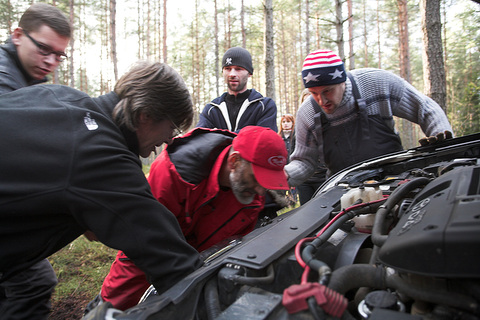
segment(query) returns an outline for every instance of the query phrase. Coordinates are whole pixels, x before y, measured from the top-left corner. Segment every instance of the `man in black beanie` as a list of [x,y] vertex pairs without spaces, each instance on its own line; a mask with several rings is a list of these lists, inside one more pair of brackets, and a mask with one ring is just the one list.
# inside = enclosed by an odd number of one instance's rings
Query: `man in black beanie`
[[222,61],[222,70],[225,81],[227,85],[227,91],[207,104],[200,115],[200,117],[197,127],[226,129],[237,132],[244,127],[251,125],[267,127],[277,132],[277,108],[275,102],[270,98],[264,97],[254,89],[247,89],[248,78],[253,74],[252,58],[250,54],[246,49],[239,47],[234,47],[227,50],[224,55]]
[[[225,81],[227,85],[227,91],[207,104],[200,115],[199,121],[195,127],[226,129],[237,133],[244,127],[252,125],[266,127],[278,132],[277,123],[277,108],[275,102],[270,98],[264,97],[254,89],[247,89],[247,84],[249,77],[253,74],[253,70],[251,54],[245,49],[241,47],[234,47],[227,50],[222,59],[222,70]],[[273,218],[276,217],[276,211],[282,208],[284,204],[277,204],[272,198],[278,196],[269,191],[266,195],[266,200],[264,209],[260,214],[259,219],[260,225],[263,217]],[[281,198],[277,201],[281,202]]]

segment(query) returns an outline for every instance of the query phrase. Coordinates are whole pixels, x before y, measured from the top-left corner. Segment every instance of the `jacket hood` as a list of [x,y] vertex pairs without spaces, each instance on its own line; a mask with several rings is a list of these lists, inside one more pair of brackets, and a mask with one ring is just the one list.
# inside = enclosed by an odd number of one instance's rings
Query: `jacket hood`
[[[166,150],[168,153],[171,161],[175,166],[176,170],[185,181],[192,184],[198,184],[208,176],[215,162],[222,151],[231,145],[236,134],[227,130],[199,128],[195,128],[183,136],[174,139],[172,143],[168,145]],[[195,157],[190,156],[195,154]]]

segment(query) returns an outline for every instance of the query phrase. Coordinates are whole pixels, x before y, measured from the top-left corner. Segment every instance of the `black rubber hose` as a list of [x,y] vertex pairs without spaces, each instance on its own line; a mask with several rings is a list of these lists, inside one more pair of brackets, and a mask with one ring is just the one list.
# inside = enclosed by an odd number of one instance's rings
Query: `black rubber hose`
[[325,320],[325,313],[324,313],[322,308],[319,307],[314,297],[311,297],[307,299],[307,303],[309,310],[311,313],[314,319],[315,320]]
[[345,222],[353,218],[358,215],[372,213],[377,211],[379,207],[381,207],[384,202],[376,202],[374,203],[365,203],[360,207],[349,210],[342,216],[337,220],[326,230],[319,236],[313,240],[311,244],[317,248],[318,248],[330,238],[332,234],[338,230]]
[[314,258],[314,256],[318,248],[326,242],[336,230],[337,230],[347,221],[351,219],[357,215],[374,212],[380,207],[382,203],[366,204],[362,207],[357,208],[347,212],[339,218],[326,230],[303,249],[302,254],[302,258],[305,263],[313,270],[317,271],[321,268],[328,267],[325,263]]
[[218,293],[216,277],[212,277],[206,284],[204,289],[205,309],[206,307],[207,317],[209,320],[213,320],[217,318],[220,314],[221,310]]
[[421,177],[410,181],[406,183],[399,186],[388,198],[384,205],[380,207],[376,213],[374,223],[371,234],[371,238],[374,245],[381,247],[385,242],[389,235],[383,234],[386,232],[385,227],[385,220],[388,214],[394,207],[398,203],[409,193],[413,190],[421,186],[428,184],[431,180],[425,177]]
[[236,283],[244,285],[255,286],[261,284],[268,284],[273,283],[274,279],[274,269],[272,264],[271,263],[267,269],[267,275],[264,277],[252,277],[236,275],[232,276],[232,280]]
[[354,265],[344,266],[337,269],[332,272],[328,287],[333,290],[343,295],[347,292],[352,289],[363,287],[369,287],[379,289],[386,289],[385,275],[386,277],[385,269],[381,267],[377,267],[373,265],[365,264],[352,264]]
[[316,248],[318,248],[322,245],[330,238],[332,234],[336,231],[347,221],[351,219],[355,216],[355,211],[351,211],[347,213],[346,213],[335,221],[332,225],[319,236],[312,241],[311,244],[312,245]]
[[310,244],[309,243],[302,251],[302,258],[307,265],[313,270],[318,271],[321,269],[326,269],[324,268],[330,269],[328,265],[322,261],[315,259],[314,260],[314,255],[317,250],[317,249],[314,245]]

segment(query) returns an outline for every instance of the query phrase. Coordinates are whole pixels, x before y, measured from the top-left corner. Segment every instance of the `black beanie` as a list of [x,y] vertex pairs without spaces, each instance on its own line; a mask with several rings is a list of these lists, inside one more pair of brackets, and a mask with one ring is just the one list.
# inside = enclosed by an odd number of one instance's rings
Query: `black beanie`
[[247,70],[250,74],[254,74],[253,73],[252,59],[250,53],[245,49],[241,47],[234,47],[227,50],[224,55],[222,61],[222,69],[228,66],[238,66],[243,68]]

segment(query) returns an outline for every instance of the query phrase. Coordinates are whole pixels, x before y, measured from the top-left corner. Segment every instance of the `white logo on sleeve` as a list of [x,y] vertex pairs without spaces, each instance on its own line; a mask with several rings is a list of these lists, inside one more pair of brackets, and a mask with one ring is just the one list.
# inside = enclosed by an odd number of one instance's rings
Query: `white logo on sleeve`
[[95,120],[91,118],[90,113],[91,112],[87,112],[85,117],[84,118],[84,122],[88,130],[90,130],[90,131],[98,129],[98,125]]

